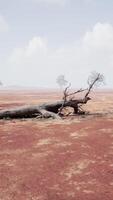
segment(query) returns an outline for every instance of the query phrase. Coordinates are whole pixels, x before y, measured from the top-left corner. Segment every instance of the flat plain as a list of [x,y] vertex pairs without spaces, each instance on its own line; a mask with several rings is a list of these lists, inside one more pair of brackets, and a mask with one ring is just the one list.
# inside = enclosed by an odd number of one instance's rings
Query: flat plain
[[[92,95],[92,100],[83,108],[91,113],[91,115],[83,116],[71,116],[61,120],[44,119],[40,120],[36,119],[0,120],[0,200],[113,200],[113,91],[99,91]],[[58,92],[46,91],[3,91],[0,91],[0,109],[7,109],[31,104],[40,104],[44,102],[53,102],[61,99],[62,95]]]

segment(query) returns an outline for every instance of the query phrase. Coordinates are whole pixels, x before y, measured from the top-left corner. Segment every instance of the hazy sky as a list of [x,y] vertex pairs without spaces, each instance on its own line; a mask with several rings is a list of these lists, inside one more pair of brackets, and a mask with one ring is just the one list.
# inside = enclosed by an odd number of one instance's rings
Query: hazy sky
[[87,79],[87,78],[91,71],[96,71],[104,74],[106,79],[107,87],[113,87],[113,0],[0,0],[0,80],[6,85],[21,85],[26,86],[49,87],[57,87],[56,79],[59,74],[64,74],[66,79],[71,82],[73,87],[83,86]]

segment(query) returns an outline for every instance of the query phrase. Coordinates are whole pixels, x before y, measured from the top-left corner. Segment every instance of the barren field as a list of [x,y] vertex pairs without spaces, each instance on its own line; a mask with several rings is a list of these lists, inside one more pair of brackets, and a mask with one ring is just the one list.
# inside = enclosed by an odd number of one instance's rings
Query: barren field
[[[32,119],[10,120],[0,120],[0,200],[113,200],[113,91],[101,92],[96,93],[94,97],[85,108],[88,111],[92,113],[98,113],[98,115],[69,117],[68,119],[58,120],[44,120]],[[23,105],[34,104],[58,100],[61,95],[54,92],[21,91],[20,91],[0,91],[0,109],[11,108]]]

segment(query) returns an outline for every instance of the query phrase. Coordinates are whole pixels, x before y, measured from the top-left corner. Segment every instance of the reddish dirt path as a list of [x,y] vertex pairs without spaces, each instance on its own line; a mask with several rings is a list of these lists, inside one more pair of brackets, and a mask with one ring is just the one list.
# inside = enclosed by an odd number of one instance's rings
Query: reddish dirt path
[[91,117],[71,119],[59,121],[52,121],[48,120],[46,121],[30,120],[32,119],[24,120],[0,121],[0,200],[113,200],[113,116],[108,116],[106,117],[96,118]]

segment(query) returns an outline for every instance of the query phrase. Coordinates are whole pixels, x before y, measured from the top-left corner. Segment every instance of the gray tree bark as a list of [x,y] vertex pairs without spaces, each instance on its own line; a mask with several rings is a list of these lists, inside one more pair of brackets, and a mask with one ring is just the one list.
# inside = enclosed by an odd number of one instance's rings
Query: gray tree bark
[[63,107],[67,107],[68,106],[74,108],[74,113],[77,114],[78,114],[78,108],[79,104],[86,104],[90,99],[89,97],[85,97],[84,99],[73,100],[65,101],[67,102],[61,101],[54,103],[38,105],[28,106],[24,106],[13,109],[3,110],[0,111],[0,119],[7,118],[32,118],[37,117],[42,118],[40,117],[48,118],[50,117],[55,118],[59,118],[60,116],[58,115],[59,111],[63,104]]

